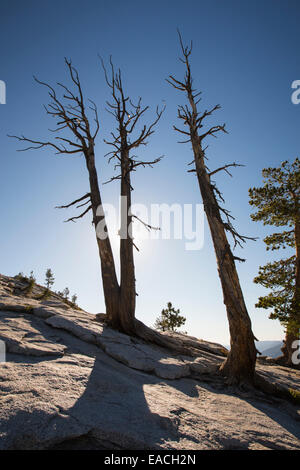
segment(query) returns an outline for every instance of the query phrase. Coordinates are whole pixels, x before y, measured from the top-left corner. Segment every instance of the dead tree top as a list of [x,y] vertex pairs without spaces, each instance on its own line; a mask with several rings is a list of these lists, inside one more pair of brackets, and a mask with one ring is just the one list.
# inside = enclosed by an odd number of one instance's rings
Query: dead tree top
[[[106,101],[107,106],[106,110],[114,117],[117,122],[117,131],[111,132],[112,140],[103,139],[105,143],[113,147],[113,150],[106,154],[109,158],[109,162],[116,159],[115,169],[121,166],[122,152],[126,152],[129,160],[129,172],[134,171],[140,166],[144,167],[148,166],[151,167],[164,157],[160,156],[150,161],[138,160],[136,155],[131,156],[130,151],[139,147],[147,145],[148,139],[155,131],[155,127],[164,112],[165,106],[161,110],[156,106],[156,117],[149,125],[143,124],[141,129],[137,131],[138,124],[140,123],[141,119],[149,108],[149,106],[142,106],[142,100],[140,96],[135,104],[129,97],[125,95],[122,80],[122,75],[119,68],[116,72],[111,57],[109,62],[110,66],[110,74],[106,68],[103,59],[100,57],[101,62],[106,82],[111,91],[112,101]],[[107,183],[116,180],[121,179],[121,174],[111,178]]]
[[[203,147],[204,140],[209,136],[216,137],[219,132],[227,133],[226,124],[212,126],[206,130],[203,129],[207,118],[222,107],[218,104],[210,109],[199,111],[198,106],[201,100],[202,91],[197,91],[193,86],[193,80],[191,72],[190,58],[192,51],[192,43],[188,46],[184,46],[181,34],[178,30],[180,46],[182,55],[179,59],[185,66],[185,73],[183,81],[179,80],[170,74],[166,81],[174,88],[185,93],[188,100],[188,104],[178,106],[177,116],[186,128],[181,129],[174,125],[173,129],[186,137],[178,143],[191,143],[195,141],[200,151],[198,157],[199,159],[207,160],[206,154],[207,146]],[[228,169],[232,167],[245,166],[234,162],[235,163],[226,164],[216,169],[211,171],[205,163],[204,165],[205,171],[208,177],[217,202],[217,209],[225,218],[222,222],[224,227],[231,235],[234,242],[234,247],[240,246],[248,240],[256,240],[256,238],[244,236],[238,233],[232,225],[234,218],[228,210],[220,204],[225,202],[222,194],[215,182],[211,180],[211,177],[224,170],[229,176],[232,176]],[[188,172],[197,174],[197,169],[192,167]],[[196,164],[195,157],[188,165]],[[236,260],[245,261],[244,259],[235,257]]]
[[[22,142],[29,143],[30,145],[18,151],[24,151],[33,149],[37,150],[45,147],[49,147],[56,150],[55,154],[65,154],[69,155],[78,154],[83,154],[86,159],[90,158],[95,145],[95,140],[98,134],[100,127],[97,106],[90,98],[87,106],[86,104],[78,72],[72,64],[71,60],[65,58],[65,62],[72,85],[73,89],[57,81],[57,86],[62,93],[60,97],[55,89],[49,84],[34,77],[35,81],[48,89],[48,94],[51,100],[49,104],[44,106],[46,113],[56,120],[56,127],[48,130],[52,133],[56,134],[52,140],[46,141],[35,140],[24,136],[10,136]],[[87,201],[77,206],[77,208],[90,203],[90,193],[89,193],[67,205],[59,206],[59,208],[67,208],[87,198]],[[66,220],[75,222],[77,219],[81,218],[91,210],[92,206],[90,205],[79,215]],[[92,113],[92,120],[87,114]],[[62,136],[60,132],[68,134]]]

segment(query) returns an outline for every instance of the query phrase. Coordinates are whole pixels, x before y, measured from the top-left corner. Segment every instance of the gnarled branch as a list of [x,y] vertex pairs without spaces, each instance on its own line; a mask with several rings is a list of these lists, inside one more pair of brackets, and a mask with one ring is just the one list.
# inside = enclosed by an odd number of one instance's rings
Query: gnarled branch
[[153,230],[161,230],[160,227],[154,227],[149,224],[146,223],[141,219],[137,216],[133,214],[131,214],[132,217],[136,219],[145,226],[148,231]]
[[218,168],[215,170],[210,172],[208,175],[210,177],[215,174],[219,172],[220,171],[224,170],[228,175],[232,177],[232,175],[228,170],[229,167],[241,167],[246,165],[235,163],[235,162],[231,164],[227,164],[223,166]]
[[[68,204],[66,205],[58,206],[54,207],[60,209],[67,208],[68,208],[86,199],[88,199],[90,200],[91,193],[88,193],[83,196]],[[88,201],[84,203],[85,205]],[[79,207],[81,206],[76,206]]]
[[76,220],[82,218],[86,214],[92,209],[92,205],[90,205],[86,210],[79,215],[77,216],[72,217],[64,221],[67,222],[71,222],[69,221],[76,222]]

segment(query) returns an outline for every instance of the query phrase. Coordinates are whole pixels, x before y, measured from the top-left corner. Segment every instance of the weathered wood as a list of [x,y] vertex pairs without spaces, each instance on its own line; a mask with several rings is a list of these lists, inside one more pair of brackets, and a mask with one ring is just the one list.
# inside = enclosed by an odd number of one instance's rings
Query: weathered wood
[[[199,130],[203,127],[203,120],[220,106],[216,106],[210,111],[205,111],[201,115],[198,111],[197,104],[200,100],[195,98],[200,94],[194,92],[192,85],[192,79],[189,59],[191,48],[183,46],[182,40],[179,34],[183,58],[181,59],[186,68],[186,73],[183,81],[179,81],[170,75],[168,82],[175,88],[186,93],[189,104],[178,108],[178,116],[184,123],[188,130],[183,131],[175,127],[175,129],[189,137],[185,142],[191,142],[194,158],[192,163],[194,166],[193,170],[197,176],[200,191],[210,230],[216,256],[219,276],[223,292],[223,298],[226,308],[229,325],[231,342],[231,349],[225,361],[221,367],[221,371],[227,378],[229,382],[238,384],[247,383],[254,384],[254,380],[256,357],[256,351],[250,318],[247,311],[235,264],[235,258],[227,239],[226,230],[230,232],[236,245],[247,238],[238,234],[231,225],[228,211],[220,206],[216,198],[222,196],[216,185],[211,183],[210,176],[216,172],[210,172],[205,163],[205,151],[202,145],[204,139],[210,135],[214,137],[217,132],[226,132],[225,125],[211,127],[208,131],[200,134]],[[226,223],[222,220],[221,212],[227,217]],[[216,171],[227,170],[227,164]]]
[[93,215],[93,221],[96,232],[96,238],[99,252],[101,268],[102,280],[105,302],[106,310],[109,324],[118,330],[121,326],[120,324],[119,307],[120,288],[117,279],[114,260],[110,240],[108,234],[106,238],[102,239],[97,236],[97,229],[98,223],[104,223],[104,229],[107,233],[107,229],[104,212],[99,215],[99,207],[102,207],[102,201],[99,186],[97,173],[95,165],[95,157],[93,147],[92,147],[85,153],[86,165],[88,170],[91,195],[91,199]]
[[[155,121],[148,125],[143,125],[142,130],[133,138],[135,127],[148,107],[141,107],[141,97],[135,105],[124,93],[120,69],[116,73],[115,70],[111,59],[110,62],[111,74],[108,74],[102,60],[104,72],[107,84],[111,90],[112,101],[108,103],[109,111],[116,118],[117,130],[111,133],[113,140],[105,142],[113,147],[109,160],[117,161],[115,166],[121,172],[108,181],[121,180],[121,185],[120,189],[121,201],[120,258],[120,285],[119,308],[119,329],[125,333],[132,335],[138,335],[147,333],[147,339],[153,338],[154,342],[158,340],[154,331],[145,327],[136,329],[137,324],[135,320],[136,298],[136,287],[134,257],[134,242],[132,234],[132,220],[134,216],[131,211],[132,199],[132,191],[131,174],[138,166],[151,166],[160,161],[161,157],[151,161],[140,161],[130,154],[132,150],[146,144],[149,136],[154,132],[153,128],[160,119],[162,112],[157,109]],[[136,219],[143,223],[137,216]]]
[[[105,214],[99,214],[102,203],[95,163],[95,154],[94,150],[96,137],[100,128],[97,109],[96,105],[89,99],[90,106],[86,105],[78,73],[69,60],[65,59],[70,78],[75,90],[74,92],[66,86],[60,83],[57,84],[63,91],[63,96],[61,100],[52,86],[37,79],[36,81],[47,88],[51,99],[50,105],[44,107],[47,113],[59,121],[53,131],[56,135],[54,142],[43,142],[30,139],[26,137],[16,137],[19,141],[30,143],[30,146],[23,150],[47,147],[54,148],[58,154],[84,154],[89,177],[90,192],[67,205],[59,206],[59,208],[68,208],[86,199],[90,205],[81,215],[67,219],[74,222],[92,210],[94,227],[96,232],[98,223],[102,222],[107,233]],[[109,237],[101,240],[96,233],[97,243],[99,252],[104,296],[107,314],[110,323],[114,328],[119,328],[119,301],[120,289],[117,279],[114,260]],[[95,125],[93,131],[86,110],[93,112]],[[70,132],[72,138],[61,137],[59,133],[63,130]],[[84,203],[76,207],[81,207]]]

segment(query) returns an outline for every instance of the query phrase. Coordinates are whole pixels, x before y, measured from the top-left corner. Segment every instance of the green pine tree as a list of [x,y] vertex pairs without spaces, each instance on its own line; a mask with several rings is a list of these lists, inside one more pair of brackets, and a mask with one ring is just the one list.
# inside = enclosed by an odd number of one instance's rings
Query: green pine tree
[[258,274],[253,281],[271,290],[268,295],[259,298],[256,307],[268,309],[272,309],[270,319],[278,319],[286,328],[285,346],[283,350],[285,363],[292,365],[293,342],[299,338],[300,318],[300,161],[297,157],[293,163],[285,161],[277,168],[267,168],[262,171],[264,186],[249,189],[250,204],[258,209],[251,217],[253,221],[262,221],[264,225],[271,225],[283,229],[264,238],[267,250],[276,250],[289,248],[295,253],[288,257],[260,266]]
[[47,270],[45,276],[45,284],[48,291],[52,285],[53,285],[55,280],[54,275],[51,270],[50,268],[48,269]]
[[175,310],[171,302],[168,302],[167,307],[167,309],[163,309],[160,316],[156,320],[154,327],[159,330],[164,331],[176,331],[176,329],[185,324],[186,320],[186,318],[180,315],[180,310]]

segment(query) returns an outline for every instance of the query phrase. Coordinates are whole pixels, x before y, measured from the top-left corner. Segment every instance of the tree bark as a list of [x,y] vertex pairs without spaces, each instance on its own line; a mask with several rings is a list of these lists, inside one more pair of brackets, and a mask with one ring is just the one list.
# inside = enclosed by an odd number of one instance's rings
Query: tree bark
[[254,384],[254,380],[256,357],[256,349],[250,320],[244,300],[232,252],[228,242],[216,197],[207,172],[204,161],[204,153],[198,140],[198,136],[191,135],[198,181],[211,234],[217,260],[218,270],[223,292],[224,303],[226,307],[229,324],[231,349],[224,364],[221,367],[221,372],[227,377],[229,382],[238,384],[247,383]]
[[294,341],[295,341],[299,340],[299,336],[296,336],[293,332],[289,332],[287,329],[284,344],[281,350],[283,354],[283,355],[275,359],[277,363],[282,365],[291,367],[295,367],[295,365],[292,360],[292,357],[295,350],[293,347]]
[[131,207],[131,190],[132,192],[130,177],[130,163],[128,151],[126,148],[127,144],[124,143],[125,150],[121,150],[121,198],[122,202],[121,213],[121,229],[120,233],[121,237],[120,244],[120,269],[121,273],[120,284],[120,320],[123,331],[128,334],[135,334],[135,314],[136,300],[135,273],[133,247],[133,239],[130,230],[132,222]]
[[[145,112],[149,107],[141,107],[141,97],[135,105],[124,93],[120,68],[116,73],[111,58],[110,60],[111,74],[109,79],[103,60],[102,64],[107,84],[111,90],[112,102],[108,103],[109,111],[115,118],[117,122],[117,131],[111,133],[113,140],[104,142],[112,146],[113,150],[107,154],[110,154],[109,162],[114,158],[117,162],[114,168],[120,168],[120,174],[111,178],[110,181],[117,180],[121,180],[121,217],[120,240],[120,285],[119,308],[120,329],[125,333],[132,335],[136,334],[136,323],[135,319],[136,297],[134,257],[133,250],[135,245],[134,244],[131,232],[132,225],[131,202],[132,187],[131,184],[131,171],[135,171],[138,166],[151,166],[160,161],[161,157],[157,158],[153,161],[141,161],[130,155],[131,149],[136,149],[142,145],[146,145],[147,140],[154,131],[153,129],[159,120],[163,111],[156,110],[156,119],[149,125],[143,125],[142,129],[137,134],[135,138],[131,138],[135,133],[136,125]],[[151,335],[147,329],[147,334]]]
[[[109,237],[107,237],[103,240],[98,237],[96,232],[96,236],[100,259],[103,286],[107,317],[109,325],[116,329],[120,329],[121,325],[120,323],[119,306],[120,290],[115,269],[115,265]],[[99,187],[97,172],[95,165],[95,157],[93,149],[89,148],[85,155],[86,159],[86,165],[88,170],[89,176],[93,217],[93,222],[96,230],[98,223],[104,220],[105,224],[105,229],[107,232],[107,228],[104,214],[100,216],[97,212],[97,209],[102,206],[102,202]]]
[[183,82],[170,75],[167,81],[176,89],[186,93],[190,105],[178,106],[178,117],[188,127],[189,131],[180,129],[173,125],[175,130],[184,135],[186,140],[180,143],[192,143],[195,168],[190,170],[196,172],[203,203],[211,234],[217,261],[218,272],[222,287],[224,303],[226,307],[229,324],[231,348],[226,360],[222,365],[220,369],[230,383],[239,385],[245,383],[255,385],[255,375],[256,351],[251,323],[244,300],[235,264],[235,259],[227,239],[226,230],[231,232],[236,242],[239,237],[243,242],[246,237],[240,236],[233,228],[229,222],[225,223],[221,216],[221,209],[229,217],[227,211],[219,206],[217,196],[221,194],[216,186],[212,184],[210,179],[212,175],[236,164],[226,165],[210,173],[205,164],[205,151],[202,146],[203,140],[208,136],[215,136],[219,131],[226,132],[225,124],[214,126],[199,136],[199,130],[203,128],[203,121],[221,106],[217,105],[210,110],[205,110],[201,115],[198,111],[197,105],[201,99],[194,88],[189,59],[193,47],[184,47],[180,32],[178,32],[183,58],[179,58],[185,65],[186,70]]

